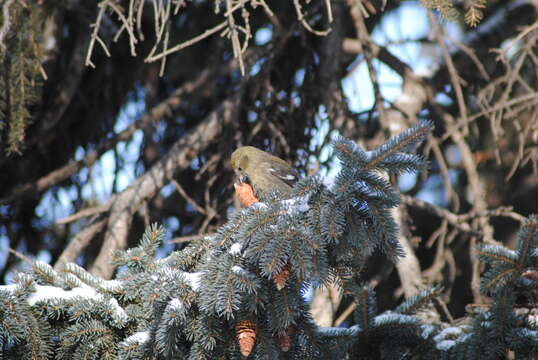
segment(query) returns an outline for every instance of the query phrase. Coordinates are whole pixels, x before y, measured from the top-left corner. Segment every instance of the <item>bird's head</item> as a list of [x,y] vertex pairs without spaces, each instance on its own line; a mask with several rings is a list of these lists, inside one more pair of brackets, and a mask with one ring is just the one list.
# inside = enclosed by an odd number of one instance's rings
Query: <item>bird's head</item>
[[239,183],[248,181],[246,172],[248,168],[250,161],[253,161],[253,157],[259,152],[262,151],[252,146],[244,146],[237,149],[232,153],[231,160],[231,164],[232,168],[235,172],[238,178]]

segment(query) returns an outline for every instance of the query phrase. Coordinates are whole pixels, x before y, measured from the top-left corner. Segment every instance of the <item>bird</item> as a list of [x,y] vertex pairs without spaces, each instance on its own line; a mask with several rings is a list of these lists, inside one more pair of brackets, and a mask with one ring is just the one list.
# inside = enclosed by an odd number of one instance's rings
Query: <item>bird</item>
[[235,172],[238,178],[238,183],[234,184],[236,191],[238,197],[244,206],[251,206],[244,203],[256,202],[255,200],[262,199],[266,196],[273,190],[277,190],[283,198],[287,197],[291,192],[293,184],[297,182],[299,178],[299,173],[292,166],[282,159],[269,153],[252,146],[244,146],[237,149],[232,153],[231,160],[231,165]]

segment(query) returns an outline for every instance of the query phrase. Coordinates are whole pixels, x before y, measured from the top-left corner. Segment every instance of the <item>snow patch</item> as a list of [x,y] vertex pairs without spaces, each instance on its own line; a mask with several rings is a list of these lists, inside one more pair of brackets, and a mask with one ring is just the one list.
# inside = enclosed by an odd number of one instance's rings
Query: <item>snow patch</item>
[[230,248],[229,253],[230,254],[234,256],[238,256],[241,254],[242,248],[242,244],[238,243],[234,243]]
[[11,293],[9,294],[14,294],[16,292],[18,285],[16,284],[9,284],[11,285],[6,285],[0,286],[0,291],[5,291]]
[[198,290],[200,284],[202,273],[203,272],[188,273],[190,272],[181,272],[182,276],[186,279],[185,280],[190,286],[194,291]]
[[421,331],[421,336],[423,339],[427,339],[435,332],[436,328],[433,326],[426,324],[421,326],[422,332]]
[[463,334],[463,329],[460,327],[450,327],[443,329],[439,334],[434,337],[434,341],[439,342],[447,338],[448,337],[456,338]]
[[447,351],[456,344],[456,341],[454,340],[444,340],[436,343],[436,348],[439,350],[443,351]]
[[114,298],[110,298],[108,303],[109,303],[110,308],[114,309],[114,313],[115,313],[117,321],[121,323],[128,321],[128,316],[124,310],[119,304],[117,300]]
[[183,302],[179,299],[177,298],[173,298],[173,299],[169,301],[168,305],[172,310],[176,311],[180,310],[183,306]]
[[[58,300],[69,301],[78,298],[82,298],[89,299],[101,302],[105,301],[105,296],[97,292],[92,288],[88,286],[76,287],[70,290],[65,290],[59,287],[42,285],[36,285],[35,292],[28,297],[27,301],[30,306],[33,306],[39,303],[46,302],[52,300]],[[110,298],[107,302],[108,307],[113,312],[114,318],[120,324],[125,322],[128,320],[128,316],[115,298]]]
[[103,289],[107,291],[114,292],[120,292],[123,288],[123,282],[119,280],[105,280],[101,282],[102,286]]
[[245,275],[246,271],[241,266],[237,265],[236,265],[231,268],[232,272],[238,275]]
[[254,202],[250,207],[254,209],[261,210],[263,210],[268,209],[268,205],[262,202]]
[[282,203],[285,207],[287,207],[289,212],[307,212],[310,208],[309,203],[308,205],[309,198],[309,194],[307,194],[307,195],[299,197],[295,197],[287,200],[283,200]]
[[148,331],[141,331],[143,332],[138,332],[132,335],[125,339],[125,342],[137,343],[141,344],[146,343],[149,339],[150,338],[149,333]]
[[323,185],[330,191],[332,191],[334,187],[336,178],[335,176],[326,176],[321,178]]
[[103,295],[99,294],[92,288],[88,286],[86,287],[77,287],[70,290],[65,290],[61,288],[53,286],[40,285],[36,285],[36,290],[33,294],[28,297],[27,301],[30,306],[34,306],[36,303],[43,302],[54,299],[70,300],[76,297],[81,297],[94,300],[99,301],[103,299]]

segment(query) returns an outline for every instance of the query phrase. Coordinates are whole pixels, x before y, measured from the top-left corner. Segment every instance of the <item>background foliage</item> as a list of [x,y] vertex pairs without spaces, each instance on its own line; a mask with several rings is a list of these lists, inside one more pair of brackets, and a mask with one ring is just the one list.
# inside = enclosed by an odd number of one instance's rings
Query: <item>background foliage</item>
[[[58,266],[63,261],[75,261],[95,275],[111,278],[115,268],[109,263],[111,251],[134,246],[143,229],[153,221],[165,222],[168,232],[159,254],[185,247],[185,243],[213,233],[226,220],[232,202],[232,174],[226,161],[237,146],[248,144],[270,150],[293,163],[304,174],[329,172],[336,165],[326,148],[336,131],[370,150],[421,119],[432,120],[436,128],[421,150],[432,165],[427,173],[391,179],[404,192],[403,205],[393,214],[401,228],[399,236],[408,259],[393,266],[383,257],[374,253],[361,277],[377,290],[378,309],[385,310],[433,284],[444,285],[440,315],[447,322],[464,315],[468,303],[483,304],[487,299],[480,292],[482,267],[475,256],[475,244],[515,246],[522,217],[537,212],[538,111],[536,41],[538,37],[535,2],[527,1],[426,1],[422,2],[344,1],[112,1],[5,1],[2,5],[0,36],[0,165],[1,279],[7,283],[24,263],[14,252]],[[356,305],[329,292],[314,296],[329,309],[314,316],[336,326]],[[427,31],[406,32],[415,18],[427,22]],[[395,37],[389,36],[389,29],[401,26]]]

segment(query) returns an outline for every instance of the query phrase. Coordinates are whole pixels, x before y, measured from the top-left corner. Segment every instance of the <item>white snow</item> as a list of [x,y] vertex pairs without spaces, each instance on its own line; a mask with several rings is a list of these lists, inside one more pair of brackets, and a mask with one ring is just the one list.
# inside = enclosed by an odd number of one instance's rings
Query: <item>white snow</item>
[[168,306],[174,310],[176,311],[181,309],[183,307],[183,303],[180,299],[176,298],[173,298],[173,299],[169,301]]
[[296,197],[287,200],[283,200],[282,203],[285,207],[287,207],[289,212],[295,212],[293,211],[303,212],[307,212],[310,208],[308,203],[309,197],[309,195],[304,195],[306,196]]
[[236,265],[232,267],[232,272],[233,272],[238,275],[244,275],[246,273],[245,269],[238,265]]
[[235,243],[230,247],[229,254],[230,254],[234,256],[237,256],[241,254],[242,246],[243,245],[239,243]]
[[6,285],[0,286],[0,291],[5,291],[13,294],[16,290],[18,286],[17,284],[9,284],[11,285]]
[[123,288],[123,282],[119,280],[104,280],[100,282],[100,283],[103,289],[110,292],[118,292],[122,290]]
[[439,350],[443,351],[447,351],[456,344],[456,341],[452,340],[444,340],[436,343],[436,348]]
[[421,324],[422,333],[421,331],[421,336],[424,340],[425,339],[429,338],[430,335],[435,332],[436,328],[433,326],[426,324],[422,325]]
[[75,297],[82,297],[99,301],[103,299],[102,295],[97,293],[94,289],[88,286],[82,287],[77,287],[70,290],[65,290],[59,287],[42,285],[37,285],[36,290],[33,294],[29,296],[27,300],[29,305],[33,306],[37,303],[47,301],[53,299],[62,299],[69,300]]
[[[105,297],[97,292],[92,288],[88,286],[76,287],[70,290],[65,290],[59,287],[43,285],[36,285],[36,291],[28,297],[27,301],[30,306],[34,306],[38,303],[45,302],[55,299],[62,300],[71,300],[77,297],[80,297],[97,301],[104,301]],[[115,298],[109,298],[108,303],[109,307],[114,314],[118,322],[122,323],[128,320],[128,316]]]
[[465,330],[469,330],[469,326],[464,325],[459,327],[449,327],[444,329],[437,335],[433,338],[436,343],[436,349],[443,351],[447,351],[459,342],[464,341],[470,335],[465,333]]
[[326,186],[329,191],[332,191],[335,183],[336,177],[334,176],[324,176],[326,177],[322,177],[322,183]]
[[128,316],[124,310],[119,304],[117,300],[114,298],[110,298],[108,303],[111,309],[114,309],[117,319],[120,323],[124,323],[128,320]]
[[463,333],[463,329],[460,327],[448,327],[444,329],[439,333],[439,334],[434,337],[434,341],[439,342],[445,339],[449,336],[454,338],[458,337]]
[[143,332],[138,332],[130,336],[123,341],[128,342],[135,342],[141,344],[147,342],[149,339],[149,332],[147,331],[141,331]]
[[199,287],[202,274],[202,272],[188,273],[190,272],[181,272],[181,274],[185,279],[185,281],[189,284],[192,289],[196,291]]
[[268,207],[268,205],[262,202],[254,202],[250,207],[255,209],[262,210],[267,209]]

